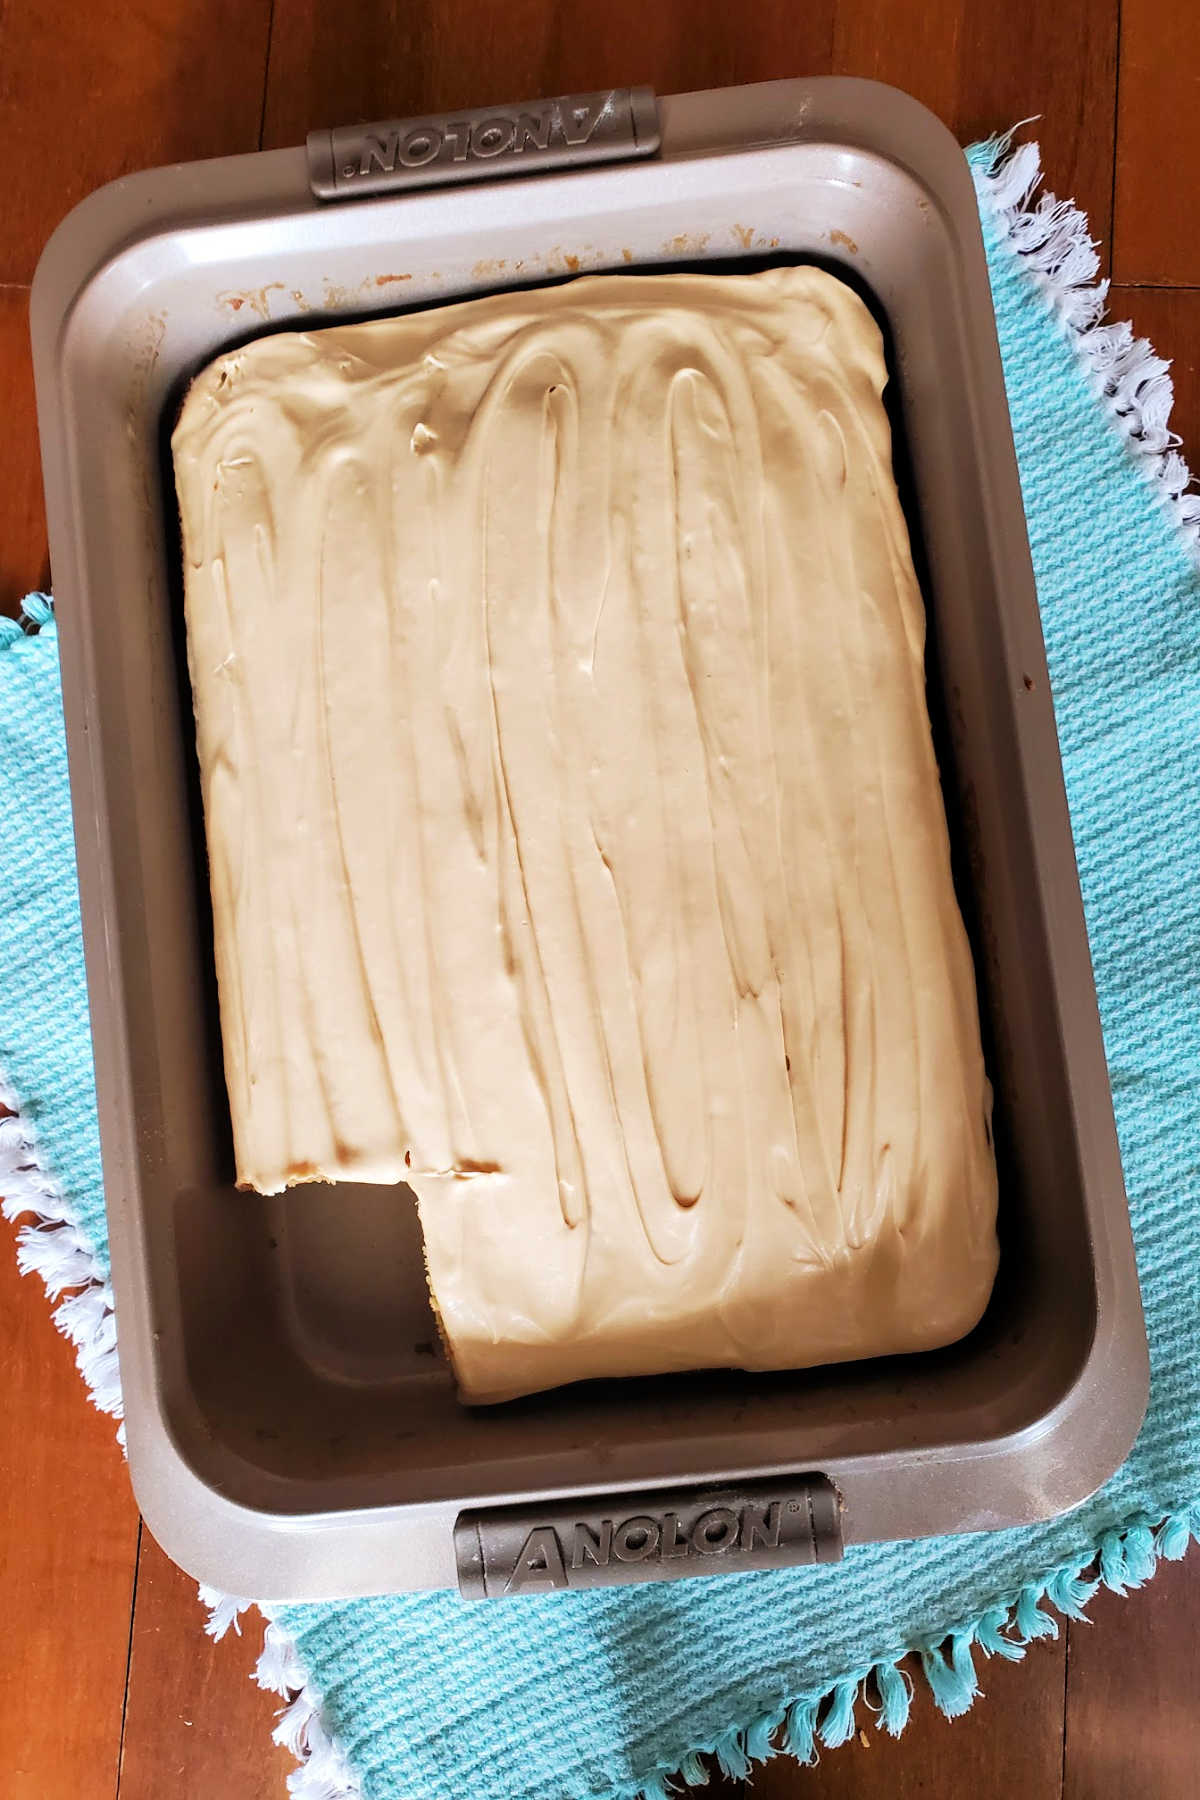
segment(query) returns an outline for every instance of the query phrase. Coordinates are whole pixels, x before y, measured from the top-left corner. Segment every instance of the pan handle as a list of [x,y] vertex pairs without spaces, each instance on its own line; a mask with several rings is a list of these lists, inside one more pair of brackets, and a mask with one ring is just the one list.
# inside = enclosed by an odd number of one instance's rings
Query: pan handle
[[494,1599],[673,1578],[836,1561],[842,1558],[841,1498],[832,1482],[820,1474],[797,1474],[723,1485],[594,1496],[460,1514],[453,1531],[460,1592],[465,1599]]
[[306,141],[312,194],[320,201],[338,201],[418,188],[651,156],[659,150],[661,140],[657,102],[652,88],[634,87],[407,119],[313,131]]

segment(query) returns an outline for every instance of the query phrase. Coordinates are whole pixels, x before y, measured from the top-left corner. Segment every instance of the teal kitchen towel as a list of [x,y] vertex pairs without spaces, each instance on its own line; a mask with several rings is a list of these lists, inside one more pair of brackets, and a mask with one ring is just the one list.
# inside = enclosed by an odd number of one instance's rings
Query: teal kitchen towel
[[[672,1776],[699,1779],[698,1751],[712,1751],[734,1776],[777,1749],[803,1757],[842,1742],[867,1719],[895,1733],[908,1715],[908,1685],[896,1664],[915,1647],[938,1705],[953,1716],[972,1702],[983,1656],[1013,1657],[1085,1604],[1098,1581],[1120,1590],[1151,1575],[1158,1555],[1180,1556],[1200,1529],[1200,1392],[1194,1350],[1200,1311],[1200,589],[1196,557],[1200,511],[1166,425],[1170,391],[1164,365],[1124,327],[1102,325],[1096,258],[1081,214],[1047,197],[1036,203],[1037,150],[987,145],[973,153],[1150,1336],[1152,1387],[1149,1414],[1130,1460],[1096,1497],[1066,1517],[1031,1529],[850,1550],[841,1565],[537,1598],[497,1607],[463,1605],[452,1593],[274,1607],[259,1676],[290,1699],[279,1732],[303,1760],[292,1791],[311,1800],[662,1800]],[[117,1406],[104,1218],[53,620],[45,600],[28,605],[37,632],[6,623],[0,647],[0,1059],[18,1115],[0,1123],[0,1180],[11,1214],[33,1212],[18,1253],[59,1291],[84,1372],[103,1403]]]

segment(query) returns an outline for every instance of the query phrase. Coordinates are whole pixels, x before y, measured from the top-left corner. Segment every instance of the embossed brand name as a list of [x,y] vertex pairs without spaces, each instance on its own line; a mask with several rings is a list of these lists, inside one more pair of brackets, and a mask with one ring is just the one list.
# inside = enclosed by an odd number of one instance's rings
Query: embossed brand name
[[577,149],[587,145],[611,105],[611,95],[584,101],[553,101],[514,113],[496,112],[480,118],[417,121],[363,137],[357,161],[344,163],[340,173],[345,180],[393,173],[401,169],[418,169],[435,162],[460,163],[490,160],[506,152],[527,155],[562,147]]
[[529,1530],[505,1587],[506,1594],[531,1588],[557,1589],[571,1586],[570,1571],[586,1571],[589,1565],[604,1568],[614,1562],[630,1564],[702,1557],[727,1557],[781,1549],[791,1524],[807,1526],[807,1506],[796,1499],[740,1507],[711,1506],[690,1517],[674,1511],[601,1520],[593,1525],[577,1521],[571,1533],[546,1524]]

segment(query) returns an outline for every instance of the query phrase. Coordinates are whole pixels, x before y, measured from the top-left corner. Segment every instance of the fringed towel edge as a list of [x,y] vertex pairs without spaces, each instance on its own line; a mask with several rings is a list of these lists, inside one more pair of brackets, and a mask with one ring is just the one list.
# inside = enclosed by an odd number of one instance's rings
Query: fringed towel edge
[[1194,557],[1200,562],[1200,493],[1191,488],[1191,475],[1169,420],[1175,394],[1168,361],[1158,356],[1148,339],[1135,337],[1129,321],[1105,322],[1109,281],[1099,277],[1100,257],[1086,214],[1073,203],[1046,192],[1035,198],[1042,179],[1039,145],[1031,141],[1012,148],[1012,132],[972,147],[968,155],[982,211],[1038,289],[1067,334],[1082,369],[1146,479],[1168,509]]
[[1006,1603],[1002,1602],[934,1639],[874,1660],[816,1689],[785,1699],[741,1728],[733,1727],[668,1764],[662,1763],[614,1796],[614,1800],[673,1800],[683,1786],[708,1780],[702,1758],[712,1758],[725,1776],[743,1781],[755,1766],[783,1753],[809,1765],[817,1760],[819,1748],[837,1749],[860,1731],[859,1707],[873,1716],[875,1728],[896,1738],[906,1727],[915,1688],[904,1657],[918,1654],[924,1679],[938,1709],[951,1720],[967,1712],[981,1691],[975,1653],[1020,1661],[1031,1642],[1059,1635],[1058,1617],[1084,1621],[1086,1606],[1102,1586],[1122,1595],[1152,1578],[1160,1559],[1180,1561],[1192,1541],[1200,1541],[1200,1507],[1188,1507],[1154,1526],[1144,1517],[1105,1535],[1098,1547],[1026,1585]]
[[16,1256],[21,1274],[38,1273],[51,1301],[56,1303],[53,1321],[74,1347],[77,1365],[94,1404],[103,1412],[121,1420],[123,1413],[116,1345],[116,1325],[111,1288],[89,1241],[57,1185],[49,1179],[39,1158],[35,1131],[4,1075],[0,1075],[0,1213],[17,1227]]
[[[296,1757],[298,1766],[288,1777],[288,1791],[293,1800],[362,1800],[361,1788],[338,1741],[327,1731],[322,1719],[323,1699],[310,1680],[293,1638],[267,1616],[263,1645],[253,1676],[259,1687],[283,1698],[285,1702],[272,1735],[273,1741]],[[257,1602],[232,1599],[202,1585],[199,1597],[209,1609],[207,1633],[217,1641],[231,1628],[240,1631],[239,1613]]]
[[[16,1257],[21,1274],[38,1273],[55,1308],[53,1321],[75,1348],[77,1365],[96,1408],[121,1420],[123,1410],[116,1342],[116,1318],[111,1283],[71,1205],[40,1156],[36,1132],[14,1089],[0,1070],[0,1212],[17,1227]],[[268,1622],[256,1672],[258,1684],[286,1701],[272,1737],[296,1757],[298,1765],[287,1780],[291,1800],[362,1800],[361,1790],[343,1753],[320,1722],[321,1700],[309,1681],[294,1642],[277,1626]],[[53,620],[53,603],[47,595],[28,595],[19,620],[0,618],[0,656]],[[202,1585],[199,1595],[209,1614],[206,1631],[219,1640],[250,1602],[232,1600]],[[117,1438],[124,1444],[123,1424]]]

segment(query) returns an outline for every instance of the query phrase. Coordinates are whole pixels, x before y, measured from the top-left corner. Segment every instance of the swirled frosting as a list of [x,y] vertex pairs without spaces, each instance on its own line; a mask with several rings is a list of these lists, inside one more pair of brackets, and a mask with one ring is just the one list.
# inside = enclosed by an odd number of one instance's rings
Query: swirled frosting
[[187,631],[211,880],[223,1044],[240,1184],[268,1193],[311,1179],[408,1183],[417,1195],[432,1292],[464,1398],[489,1401],[583,1377],[714,1366],[791,1367],[944,1344],[976,1322],[994,1280],[996,1181],[972,962],[955,894],[924,688],[924,615],[892,471],[881,334],[856,294],[823,271],[791,267],[762,273],[602,276],[375,321],[264,338],[215,360],[192,385],[172,440],[184,542]]

